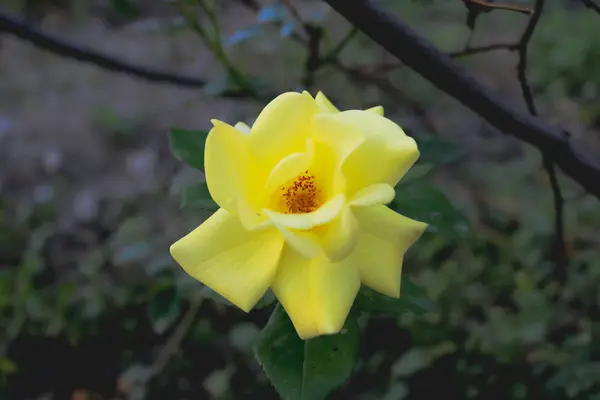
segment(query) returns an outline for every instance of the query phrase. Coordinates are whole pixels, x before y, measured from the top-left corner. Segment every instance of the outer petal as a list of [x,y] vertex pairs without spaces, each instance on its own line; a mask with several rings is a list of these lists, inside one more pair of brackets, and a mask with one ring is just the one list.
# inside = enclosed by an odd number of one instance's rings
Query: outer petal
[[300,337],[306,339],[321,335],[338,333],[342,328],[360,286],[360,280],[358,272],[355,266],[344,261],[337,263],[332,263],[323,257],[310,260],[303,257],[289,247],[285,247],[275,280],[272,285],[272,289],[290,317]]
[[400,291],[400,282],[403,258],[406,251],[422,234],[428,226],[424,223],[407,218],[382,205],[375,205],[367,207],[358,207],[354,209],[355,215],[361,227],[361,231],[355,251],[348,256],[349,260],[359,266],[361,282],[377,291],[392,297],[399,297]]
[[383,106],[376,106],[365,110],[365,111],[372,112],[381,116],[384,116],[384,110]]
[[244,133],[249,134],[251,130],[251,129],[248,125],[243,122],[239,122],[234,125],[235,128]]
[[324,94],[320,91],[319,91],[315,97],[316,104],[319,106],[321,112],[324,113],[338,113],[339,111]]
[[283,237],[273,228],[258,232],[249,232],[244,229],[237,218],[224,209],[220,209],[196,229],[172,245],[170,251],[173,257],[187,273],[215,291],[243,310],[248,312],[264,294],[271,284],[276,272],[283,245]]
[[413,164],[417,160],[419,153],[416,143],[413,139],[407,136],[397,124],[373,112],[352,110],[329,116],[329,118],[336,119],[339,129],[346,129],[350,127],[360,133],[364,140],[359,147],[348,156],[342,168],[347,181],[349,196],[363,188],[378,183],[387,183],[393,187]]
[[205,149],[205,170],[207,186],[212,197],[218,205],[233,213],[238,213],[238,202],[246,202],[246,208],[255,209],[256,205],[261,203],[263,195],[262,188],[266,179],[266,175],[252,159],[249,149],[249,135],[243,133],[239,130],[223,122],[216,120],[211,120],[214,126],[207,138]]
[[345,206],[339,217],[328,224],[318,227],[313,229],[318,241],[326,256],[332,261],[339,261],[345,258],[355,247],[357,243],[359,231],[359,224],[350,207]]
[[305,151],[306,141],[312,119],[320,110],[308,92],[301,93],[289,92],[277,97],[264,108],[253,125],[250,136],[250,142],[252,150],[257,159],[269,171],[283,158],[289,154]]

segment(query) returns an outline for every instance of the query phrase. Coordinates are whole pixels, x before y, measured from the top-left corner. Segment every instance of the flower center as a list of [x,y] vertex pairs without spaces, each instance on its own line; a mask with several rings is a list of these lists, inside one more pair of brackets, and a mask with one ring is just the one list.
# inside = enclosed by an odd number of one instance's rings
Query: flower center
[[304,213],[309,213],[316,210],[321,204],[318,194],[321,192],[315,185],[314,176],[310,175],[307,169],[303,174],[299,176],[289,185],[281,188],[285,211],[287,213],[299,214]]

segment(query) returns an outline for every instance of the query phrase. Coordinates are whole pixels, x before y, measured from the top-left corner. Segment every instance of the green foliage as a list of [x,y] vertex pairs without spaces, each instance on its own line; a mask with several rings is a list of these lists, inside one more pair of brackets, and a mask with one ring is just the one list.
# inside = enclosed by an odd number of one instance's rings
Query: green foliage
[[390,205],[393,209],[406,216],[429,224],[428,231],[444,235],[451,239],[459,237],[467,237],[470,233],[470,226],[469,222],[461,212],[457,210],[443,193],[429,184],[423,181],[412,181],[405,184],[401,181],[396,187],[396,196],[394,200]]
[[352,317],[349,317],[342,332],[336,335],[320,337],[304,341],[298,337],[290,320],[282,307],[277,306],[259,337],[255,349],[256,357],[282,398],[292,400],[325,399],[330,392],[344,383],[350,376],[358,359],[359,345],[360,340],[358,327]]
[[208,131],[190,130],[176,128],[170,129],[169,136],[170,144],[172,152],[177,159],[186,163],[192,167],[202,170],[204,169],[204,149]]
[[219,208],[210,195],[206,183],[202,183],[189,187],[183,189],[180,206],[183,208],[197,208],[211,210],[215,210]]
[[456,161],[464,154],[463,150],[453,143],[447,140],[442,139],[436,136],[421,133],[415,137],[420,152],[419,163],[426,164],[432,163],[438,165],[451,163]]
[[363,286],[360,290],[355,302],[355,307],[359,310],[367,311],[376,314],[399,315],[406,312],[418,314],[423,314],[434,310],[434,304],[427,297],[424,292],[412,283],[408,277],[403,277],[401,283],[400,298],[396,299],[379,293]]

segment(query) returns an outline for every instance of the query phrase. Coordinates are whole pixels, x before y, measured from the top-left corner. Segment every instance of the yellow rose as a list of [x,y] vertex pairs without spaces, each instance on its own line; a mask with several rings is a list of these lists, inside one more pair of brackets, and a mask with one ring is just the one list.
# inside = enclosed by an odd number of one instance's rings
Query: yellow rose
[[306,339],[321,335],[338,333],[343,326],[361,284],[391,297],[399,297],[403,254],[424,232],[426,224],[406,218],[385,206],[395,197],[394,187],[419,156],[417,145],[398,125],[383,116],[383,108],[339,112],[321,92],[314,99],[308,92],[300,93],[291,92],[280,95],[265,107],[251,128],[241,123],[232,126],[217,120],[212,121],[214,126],[207,137],[205,151],[205,171],[208,190],[220,209],[197,228],[171,246],[171,254],[185,271],[248,313],[270,287],[289,315],[299,336]]

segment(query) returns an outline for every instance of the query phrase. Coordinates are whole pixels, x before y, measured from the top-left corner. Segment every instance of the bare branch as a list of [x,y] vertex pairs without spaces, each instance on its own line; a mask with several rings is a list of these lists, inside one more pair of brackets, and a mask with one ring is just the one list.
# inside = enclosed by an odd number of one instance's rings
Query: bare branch
[[385,12],[370,1],[362,0],[324,0],[351,23],[407,65],[439,88],[457,99],[501,131],[512,135],[544,151],[566,174],[579,183],[590,193],[600,198],[600,164],[588,155],[579,151],[572,146],[567,133],[563,129],[546,123],[538,118],[527,115],[498,98],[488,89],[483,86],[452,61],[450,57],[442,53],[399,19]]
[[[566,278],[568,261],[566,251],[566,244],[564,230],[564,202],[554,165],[552,158],[542,150],[543,164],[548,173],[553,194],[555,213],[555,240],[553,253],[556,258],[556,266],[555,270],[556,278],[562,283]],[[523,96],[530,114],[537,116],[538,113],[530,86],[527,79],[528,46],[532,36],[536,28],[543,11],[544,4],[544,0],[536,0],[534,11],[518,44],[519,58],[517,69],[518,80],[522,91]]]
[[466,3],[477,8],[482,12],[488,12],[494,10],[499,10],[512,11],[528,15],[532,14],[531,8],[516,5],[495,3],[481,0],[462,0]]
[[582,2],[585,6],[599,14],[600,14],[600,6],[597,4],[592,0],[581,0]]
[[518,49],[518,44],[510,43],[497,43],[488,45],[473,47],[468,47],[462,50],[451,52],[447,55],[452,58],[457,58],[472,55],[479,54],[492,51],[502,50],[513,51]]
[[[160,82],[194,88],[202,88],[207,82],[197,78],[169,73],[128,63],[113,57],[85,47],[81,47],[58,38],[53,37],[34,28],[14,17],[0,11],[0,32],[4,32],[26,41],[39,48],[67,58],[74,59],[81,62],[92,64],[110,71],[128,74],[152,82]],[[222,95],[226,97],[247,97],[251,94],[240,91],[230,91]]]

